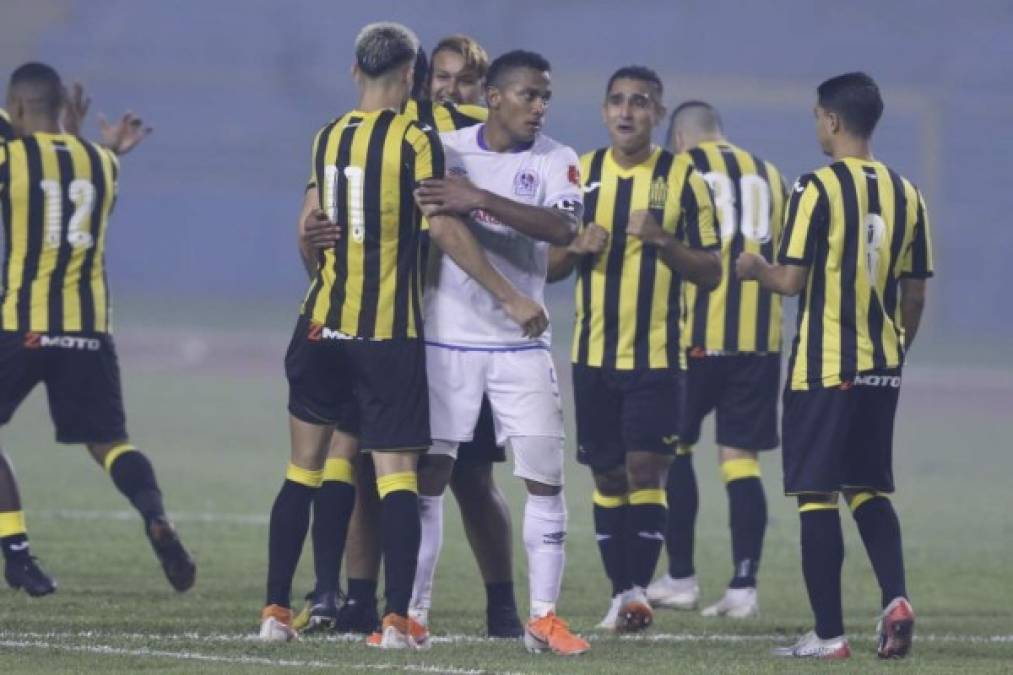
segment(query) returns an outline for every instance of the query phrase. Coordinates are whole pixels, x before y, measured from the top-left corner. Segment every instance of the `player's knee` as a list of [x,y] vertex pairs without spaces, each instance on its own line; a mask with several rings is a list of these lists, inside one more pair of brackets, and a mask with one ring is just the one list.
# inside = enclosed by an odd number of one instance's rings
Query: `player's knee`
[[421,458],[418,467],[419,493],[426,496],[438,496],[443,494],[450,480],[454,465],[454,459],[447,455],[428,455]]
[[835,492],[829,493],[813,493],[797,496],[799,514],[815,511],[828,510],[836,510],[838,507],[839,493]]
[[491,462],[470,462],[456,462],[451,473],[450,484],[458,499],[470,502],[486,499],[495,491],[495,483],[493,475],[493,466]]
[[549,436],[519,436],[510,438],[509,442],[514,458],[514,475],[533,483],[540,484],[549,487],[560,488],[563,484],[563,466],[564,462],[563,439]]
[[851,512],[854,513],[861,507],[872,500],[878,498],[889,499],[886,494],[872,490],[844,490],[844,497]]
[[594,481],[597,492],[608,497],[625,497],[628,493],[630,488],[627,480],[627,476],[625,468],[620,466],[608,471],[596,471],[594,474]]
[[670,462],[669,456],[657,453],[639,452],[627,452],[625,469],[628,487],[629,491],[658,488],[664,484]]

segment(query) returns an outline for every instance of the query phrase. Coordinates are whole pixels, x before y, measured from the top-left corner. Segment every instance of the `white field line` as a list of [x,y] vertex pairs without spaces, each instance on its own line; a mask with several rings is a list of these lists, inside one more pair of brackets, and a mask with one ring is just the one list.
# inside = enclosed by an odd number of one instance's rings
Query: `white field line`
[[[356,664],[340,661],[277,659],[248,656],[220,656],[187,651],[154,650],[145,648],[128,649],[103,645],[69,645],[39,640],[0,640],[0,647],[15,649],[42,649],[115,656],[124,656],[173,659],[179,660],[238,665],[256,665],[293,668],[324,668],[357,671],[369,670],[435,673],[450,673],[456,675],[476,675],[500,672],[478,669],[466,669],[440,665],[410,664],[372,664],[360,663]],[[518,675],[505,673],[503,675]]]
[[[64,519],[69,520],[120,521],[128,521],[132,522],[140,518],[134,510],[92,510],[70,509],[44,509],[30,512],[32,518]],[[268,524],[269,520],[268,516],[264,514],[235,514],[208,512],[174,512],[170,514],[175,523],[201,523],[263,526]]]
[[[28,640],[32,641],[63,640],[107,640],[161,642],[180,642],[232,644],[259,643],[257,634],[199,633],[190,632],[168,634],[150,633],[124,633],[105,631],[30,632],[14,631],[0,631],[0,640]],[[740,634],[718,633],[708,634],[686,633],[646,633],[648,634],[620,636],[620,640],[670,643],[693,642],[731,643],[752,642],[774,642],[793,639],[793,635],[779,634]],[[1013,635],[915,634],[916,642],[979,644],[1013,644]],[[436,645],[457,644],[510,645],[512,641],[475,635],[450,634],[431,636],[431,642]],[[311,642],[358,642],[363,640],[362,636],[350,635],[310,637]],[[613,636],[593,633],[585,636],[588,640],[614,639]]]

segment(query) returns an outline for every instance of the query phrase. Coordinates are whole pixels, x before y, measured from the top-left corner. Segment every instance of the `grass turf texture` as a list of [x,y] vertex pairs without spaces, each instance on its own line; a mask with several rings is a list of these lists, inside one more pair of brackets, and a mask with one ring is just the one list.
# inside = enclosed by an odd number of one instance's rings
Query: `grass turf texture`
[[[592,637],[592,652],[574,659],[528,655],[519,642],[484,641],[484,594],[451,497],[447,499],[446,537],[431,619],[436,645],[424,653],[380,653],[358,642],[310,637],[287,645],[264,645],[253,639],[262,602],[266,565],[267,515],[283,474],[288,445],[281,357],[287,335],[270,334],[251,355],[227,343],[197,341],[170,354],[142,346],[128,327],[121,340],[128,416],[135,443],[152,457],[171,512],[200,566],[196,588],[179,596],[168,587],[143,535],[140,521],[83,449],[55,445],[41,390],[26,403],[1,438],[18,469],[33,549],[61,585],[56,595],[41,599],[0,590],[0,672],[150,671],[209,672],[318,670],[433,672],[724,672],[777,673],[812,672],[815,664],[780,660],[767,654],[770,645],[791,640],[812,625],[798,561],[798,527],[794,504],[780,494],[779,454],[767,453],[761,459],[771,512],[760,575],[760,618],[744,622],[701,618],[697,613],[657,612],[655,626],[641,639],[616,638],[592,631],[610,600],[592,532],[588,470],[570,462],[566,489],[570,512],[568,560],[560,611],[576,630]],[[983,384],[968,376],[920,376],[917,362],[908,371],[897,428],[897,506],[904,530],[909,586],[919,619],[913,658],[884,664],[875,659],[873,630],[879,594],[862,547],[846,509],[845,617],[854,655],[850,662],[827,666],[838,672],[899,671],[926,673],[1008,672],[1013,658],[1013,590],[1006,571],[1013,552],[1008,483],[1013,466],[1006,440],[1013,435],[1013,388],[991,377]],[[711,441],[700,444],[694,461],[702,493],[696,561],[705,604],[718,598],[731,573],[726,501]],[[510,501],[515,525],[515,574],[521,608],[526,608],[526,564],[519,534],[523,489],[503,465],[496,474]],[[293,591],[297,599],[311,586],[310,549],[307,545]],[[556,348],[564,399],[570,401],[565,349]]]

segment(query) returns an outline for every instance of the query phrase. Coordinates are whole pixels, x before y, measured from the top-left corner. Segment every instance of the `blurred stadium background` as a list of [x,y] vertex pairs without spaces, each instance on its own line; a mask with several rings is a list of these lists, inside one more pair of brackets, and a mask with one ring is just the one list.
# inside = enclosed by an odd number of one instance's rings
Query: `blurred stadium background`
[[[942,672],[964,669],[1003,672],[1013,658],[1013,595],[1005,568],[1013,557],[1012,474],[1013,315],[1006,277],[1013,244],[1013,133],[1013,3],[1003,0],[820,3],[792,0],[743,3],[730,0],[505,2],[452,0],[422,3],[303,0],[4,0],[0,5],[0,78],[26,60],[43,60],[86,86],[93,102],[86,135],[96,136],[95,113],[114,116],[131,107],[156,128],[142,147],[126,158],[107,252],[132,433],[156,461],[168,498],[203,567],[197,589],[183,599],[170,596],[124,503],[82,454],[54,446],[41,394],[35,395],[2,438],[18,464],[34,546],[64,585],[56,597],[40,601],[0,594],[0,664],[4,671],[93,668],[130,671],[146,668],[280,668],[397,662],[351,647],[311,642],[286,651],[231,638],[254,629],[266,558],[266,518],[287,452],[281,356],[306,283],[296,251],[294,228],[308,167],[311,137],[323,122],[355,104],[349,73],[353,36],[368,21],[391,18],[412,26],[428,47],[449,32],[466,32],[494,55],[519,46],[544,53],[554,66],[554,99],[546,132],[582,152],[608,142],[598,114],[606,78],[618,66],[642,62],[663,75],[669,108],[688,98],[705,98],[721,110],[730,139],[773,161],[790,177],[822,164],[810,116],[816,83],[845,70],[866,69],[882,86],[887,110],[876,136],[876,154],[924,189],[934,223],[937,264],[926,319],[908,369],[898,426],[899,505],[924,640],[908,669]],[[670,613],[659,618],[660,641],[629,644],[604,640],[590,659],[575,663],[522,658],[520,647],[467,643],[429,653],[422,660],[439,668],[564,672],[681,666],[720,672],[791,670],[761,657],[772,634],[804,628],[809,614],[799,582],[797,528],[790,502],[780,497],[777,454],[763,461],[772,517],[761,577],[762,621],[728,626]],[[572,465],[568,490],[573,526],[564,608],[584,630],[607,608],[589,520],[587,475]],[[483,610],[466,600],[479,579],[453,515],[434,613],[436,630],[477,635]],[[724,500],[711,453],[702,446],[697,463],[703,494],[698,560],[706,597],[717,595],[729,568]],[[876,605],[871,578],[853,531],[849,537],[847,617],[851,631],[866,637]],[[550,291],[558,365],[568,400],[567,346],[572,322],[571,283]],[[866,670],[874,665],[866,653],[850,667]],[[213,655],[206,661],[180,658],[181,653]]]

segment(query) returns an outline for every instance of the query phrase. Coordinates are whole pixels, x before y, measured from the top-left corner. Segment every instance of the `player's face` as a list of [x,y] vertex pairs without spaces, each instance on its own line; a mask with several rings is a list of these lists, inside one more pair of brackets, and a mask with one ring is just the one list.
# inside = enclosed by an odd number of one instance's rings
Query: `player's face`
[[836,122],[835,117],[830,114],[820,106],[816,105],[814,109],[814,114],[816,122],[817,138],[823,153],[832,157],[831,140],[833,133],[833,128]]
[[444,49],[435,53],[432,58],[431,79],[430,84],[432,100],[439,102],[452,102],[458,104],[480,104],[484,80],[478,77],[473,68],[468,68],[465,58],[459,54],[448,49]]
[[506,73],[500,87],[488,87],[487,96],[491,117],[495,116],[497,124],[507,131],[513,141],[517,144],[531,143],[541,130],[551,96],[551,85],[549,73],[529,68],[518,68]]
[[607,94],[603,109],[603,117],[608,130],[612,144],[627,153],[633,153],[650,145],[652,132],[660,118],[661,107],[657,97],[656,87],[650,83],[639,80],[621,78],[615,81]]

